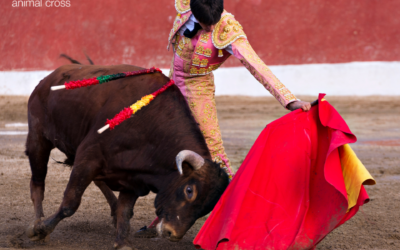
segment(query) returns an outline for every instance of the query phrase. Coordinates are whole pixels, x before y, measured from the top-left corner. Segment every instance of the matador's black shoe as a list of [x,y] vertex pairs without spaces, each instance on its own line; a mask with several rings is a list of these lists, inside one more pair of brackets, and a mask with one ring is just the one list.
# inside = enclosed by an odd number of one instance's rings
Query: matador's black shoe
[[134,233],[134,237],[137,238],[154,238],[158,236],[158,235],[157,231],[155,227],[151,228],[147,228],[147,226],[145,226],[141,228],[141,229]]

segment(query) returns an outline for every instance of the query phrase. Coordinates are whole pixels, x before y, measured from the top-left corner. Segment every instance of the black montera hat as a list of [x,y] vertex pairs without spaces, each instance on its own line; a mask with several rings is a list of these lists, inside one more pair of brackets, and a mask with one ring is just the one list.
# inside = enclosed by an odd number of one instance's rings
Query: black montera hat
[[223,4],[224,0],[191,0],[190,3],[191,10],[196,19],[200,22],[206,25],[213,25],[217,23],[218,23],[221,18],[221,15],[224,9]]

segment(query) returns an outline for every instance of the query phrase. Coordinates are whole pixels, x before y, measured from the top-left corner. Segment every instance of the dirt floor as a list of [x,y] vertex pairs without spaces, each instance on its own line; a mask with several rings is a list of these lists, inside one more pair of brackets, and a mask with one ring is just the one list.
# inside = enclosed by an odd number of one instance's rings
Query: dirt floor
[[[359,140],[352,147],[377,181],[377,185],[365,187],[371,198],[370,203],[366,204],[357,215],[344,225],[334,231],[320,243],[317,249],[400,249],[400,97],[367,97],[363,98],[326,96],[326,99],[339,111]],[[14,97],[0,96],[0,249],[26,248],[37,249],[112,249],[113,241],[115,236],[107,203],[99,190],[92,184],[86,191],[81,205],[76,214],[60,223],[46,243],[31,243],[24,234],[24,229],[35,219],[29,191],[30,171],[28,159],[24,154],[24,149],[27,127],[26,111],[27,97]],[[270,122],[284,115],[286,111],[273,98],[223,97],[217,97],[219,119],[225,147],[234,167],[238,168],[261,130]],[[64,155],[57,150],[53,150],[49,164],[46,187],[44,206],[45,215],[48,216],[55,212],[59,205],[70,174],[70,169],[54,162],[64,160]],[[176,244],[160,238],[148,239],[129,238],[139,250],[150,249],[195,249],[192,244],[193,239],[206,219],[201,217],[181,241]],[[135,214],[131,222],[132,232],[151,222],[155,216],[153,202],[155,195],[140,198],[134,209]],[[301,99],[311,101],[317,97],[301,97]]]

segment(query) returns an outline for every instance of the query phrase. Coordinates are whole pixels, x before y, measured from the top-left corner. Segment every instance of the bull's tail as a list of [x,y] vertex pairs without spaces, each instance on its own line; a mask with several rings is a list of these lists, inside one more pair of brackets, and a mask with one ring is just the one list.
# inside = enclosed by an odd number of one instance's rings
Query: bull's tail
[[51,158],[54,162],[58,164],[63,164],[61,165],[72,167],[74,165],[75,157],[70,157],[66,156],[68,157],[63,161],[61,161],[55,160],[55,159],[51,157]]

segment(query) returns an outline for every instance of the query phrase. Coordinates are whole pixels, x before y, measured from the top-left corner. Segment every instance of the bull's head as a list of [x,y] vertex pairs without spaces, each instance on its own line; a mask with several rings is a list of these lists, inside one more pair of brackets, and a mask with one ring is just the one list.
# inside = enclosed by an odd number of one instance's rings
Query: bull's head
[[163,191],[158,194],[155,201],[156,213],[160,220],[157,229],[160,235],[167,238],[172,241],[179,241],[194,223],[199,218],[211,212],[214,207],[225,190],[229,183],[229,179],[226,173],[217,163],[204,159],[196,153],[188,150],[183,150],[176,157],[176,162],[180,177],[176,182],[170,184],[168,190]]

